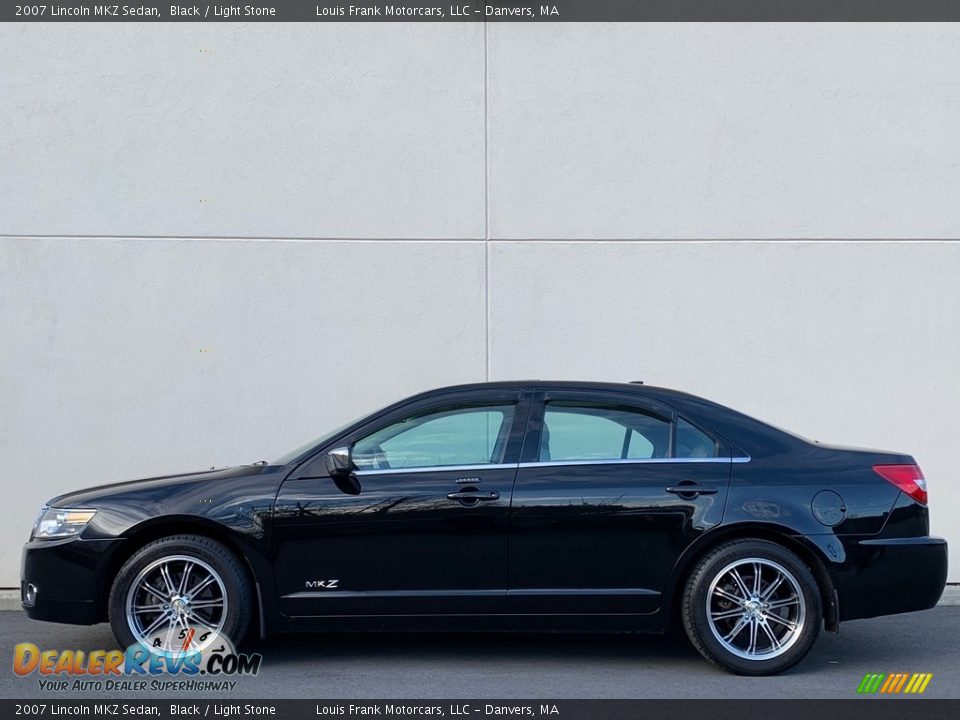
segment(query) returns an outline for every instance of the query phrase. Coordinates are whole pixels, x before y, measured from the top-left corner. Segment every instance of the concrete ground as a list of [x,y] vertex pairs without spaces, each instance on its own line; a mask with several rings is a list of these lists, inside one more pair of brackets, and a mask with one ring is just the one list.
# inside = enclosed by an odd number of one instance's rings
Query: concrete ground
[[[784,675],[768,678],[741,678],[716,669],[697,655],[682,636],[449,634],[327,635],[273,638],[244,649],[264,654],[259,676],[239,679],[234,692],[206,694],[212,698],[445,698],[449,699],[522,698],[552,699],[589,698],[851,698],[866,672],[929,672],[935,674],[923,697],[960,699],[960,606],[950,605],[928,611],[844,624],[840,636],[822,634],[807,659]],[[7,670],[0,673],[0,698],[96,698],[98,693],[52,693],[39,690],[37,674],[20,679],[9,670],[15,643],[30,641],[45,649],[107,649],[116,647],[108,626],[80,627],[31,621],[20,611],[0,612],[0,660]],[[176,697],[170,694],[109,692],[100,697]],[[182,697],[202,697],[203,693],[189,692]]]

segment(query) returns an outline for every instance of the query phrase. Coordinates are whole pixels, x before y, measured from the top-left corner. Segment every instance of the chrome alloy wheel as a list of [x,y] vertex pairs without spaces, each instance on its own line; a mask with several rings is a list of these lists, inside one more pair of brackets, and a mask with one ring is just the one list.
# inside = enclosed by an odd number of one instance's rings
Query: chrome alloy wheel
[[155,652],[179,653],[202,649],[219,638],[227,616],[228,602],[225,586],[217,572],[207,563],[194,557],[182,555],[174,555],[161,558],[150,563],[139,572],[127,592],[125,609],[126,621],[136,640]]
[[714,637],[726,650],[741,658],[758,661],[774,658],[788,651],[801,636],[806,618],[806,603],[799,582],[785,567],[769,559],[751,557],[734,561],[718,572],[709,586],[706,601],[707,620]]

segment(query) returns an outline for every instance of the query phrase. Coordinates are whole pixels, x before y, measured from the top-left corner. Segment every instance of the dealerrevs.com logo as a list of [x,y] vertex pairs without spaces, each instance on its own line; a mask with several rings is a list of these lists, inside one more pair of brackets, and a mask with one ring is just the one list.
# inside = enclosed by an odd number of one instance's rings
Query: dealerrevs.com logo
[[39,688],[44,691],[225,691],[232,691],[237,685],[236,677],[257,675],[262,661],[261,654],[238,653],[226,637],[221,636],[199,647],[187,641],[179,651],[160,650],[136,643],[125,650],[69,650],[43,649],[30,642],[19,643],[14,647],[13,670],[19,677],[38,675]]

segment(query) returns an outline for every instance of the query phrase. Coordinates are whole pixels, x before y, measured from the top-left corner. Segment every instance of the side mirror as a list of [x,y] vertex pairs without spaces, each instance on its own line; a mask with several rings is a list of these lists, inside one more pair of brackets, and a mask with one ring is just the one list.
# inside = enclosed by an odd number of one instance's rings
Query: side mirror
[[336,486],[343,492],[350,495],[358,495],[361,491],[359,480],[353,472],[353,466],[351,449],[345,446],[335,448],[329,451],[323,458],[324,467]]
[[347,477],[352,473],[353,465],[351,455],[351,449],[345,446],[332,449],[324,456],[324,467],[332,478],[343,478]]

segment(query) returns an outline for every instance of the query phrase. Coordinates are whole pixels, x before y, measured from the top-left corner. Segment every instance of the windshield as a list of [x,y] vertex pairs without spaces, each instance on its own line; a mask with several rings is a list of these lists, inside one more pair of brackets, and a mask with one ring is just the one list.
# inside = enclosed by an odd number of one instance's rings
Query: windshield
[[357,422],[356,419],[335,429],[322,436],[302,445],[274,460],[270,465],[286,465],[294,461],[315,447],[327,442]]

